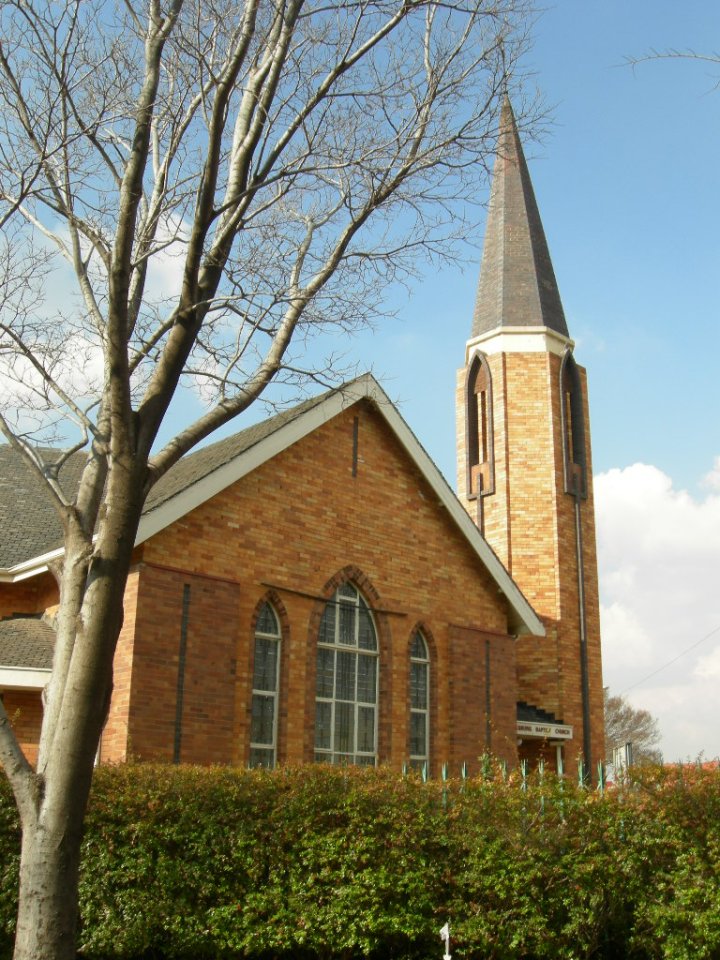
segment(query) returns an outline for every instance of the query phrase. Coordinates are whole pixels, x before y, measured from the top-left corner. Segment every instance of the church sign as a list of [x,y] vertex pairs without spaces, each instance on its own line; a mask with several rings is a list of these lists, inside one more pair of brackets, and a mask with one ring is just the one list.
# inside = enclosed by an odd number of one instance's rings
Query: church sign
[[572,739],[573,729],[571,725],[551,723],[523,722],[517,722],[516,730],[519,737],[537,737],[557,739]]

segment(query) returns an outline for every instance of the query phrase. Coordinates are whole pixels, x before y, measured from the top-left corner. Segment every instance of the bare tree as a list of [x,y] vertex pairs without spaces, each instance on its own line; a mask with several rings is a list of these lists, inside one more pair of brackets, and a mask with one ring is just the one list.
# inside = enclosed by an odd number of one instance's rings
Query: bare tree
[[[113,655],[122,620],[124,587],[143,503],[154,483],[193,446],[248,408],[273,381],[295,385],[332,376],[332,368],[302,362],[306,339],[331,329],[349,331],[380,316],[384,285],[410,276],[420,257],[448,256],[447,241],[465,232],[456,201],[472,198],[494,144],[499,98],[510,82],[526,40],[530,0],[145,0],[0,0],[0,388],[2,395],[0,430],[41,479],[64,527],[64,556],[54,569],[60,596],[53,670],[47,690],[36,770],[25,761],[0,702],[0,759],[14,791],[23,829],[19,911],[15,958],[74,958],[80,836],[96,751],[111,695]],[[183,383],[198,389],[205,403],[203,413],[158,449],[157,438],[171,402]],[[58,479],[62,463],[78,449],[88,452],[78,489],[69,492]],[[65,444],[64,454],[45,457],[48,442]]]
[[625,747],[628,743],[632,744],[632,755],[633,763],[662,763],[662,752],[657,748],[661,740],[661,735],[657,721],[649,711],[633,707],[626,698],[620,695],[611,695],[607,686],[604,690],[605,718],[605,752],[606,762],[612,762],[615,749]]
[[[714,52],[703,53],[688,49],[670,48],[666,50],[658,50],[653,48],[648,53],[638,56],[627,56],[624,61],[633,68],[650,61],[665,60],[689,60],[712,65],[714,74],[720,63],[720,53]],[[720,87],[720,80],[713,78],[713,86]]]

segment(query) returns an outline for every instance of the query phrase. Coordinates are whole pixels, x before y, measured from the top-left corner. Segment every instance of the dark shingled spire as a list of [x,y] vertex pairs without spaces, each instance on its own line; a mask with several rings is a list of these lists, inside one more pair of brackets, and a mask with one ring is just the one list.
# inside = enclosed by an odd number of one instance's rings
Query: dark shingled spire
[[472,338],[503,327],[545,326],[564,336],[569,335],[545,236],[511,105],[506,96],[501,110],[499,143],[494,172],[478,290],[472,328]]

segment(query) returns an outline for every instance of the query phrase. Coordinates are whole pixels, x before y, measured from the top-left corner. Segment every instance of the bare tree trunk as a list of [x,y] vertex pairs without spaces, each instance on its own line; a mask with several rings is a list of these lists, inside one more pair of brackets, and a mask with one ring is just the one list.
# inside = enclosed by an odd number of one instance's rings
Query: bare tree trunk
[[56,960],[76,960],[77,893],[81,831],[85,802],[77,796],[74,803],[69,805],[69,816],[64,819],[57,815],[43,817],[33,829],[25,829],[22,836],[19,905],[14,960],[37,960],[51,956]]
[[97,747],[106,717],[112,688],[112,659],[123,618],[123,596],[142,505],[142,470],[127,457],[122,468],[111,473],[107,486],[107,508],[89,564],[83,560],[84,546],[80,541],[66,556],[61,593],[84,595],[73,634],[63,639],[71,647],[64,690],[52,693],[62,701],[47,707],[52,711],[52,728],[42,744],[34,784],[34,803],[21,813],[22,835],[18,916],[14,960],[75,960],[78,914],[78,885],[83,821],[89,796]]

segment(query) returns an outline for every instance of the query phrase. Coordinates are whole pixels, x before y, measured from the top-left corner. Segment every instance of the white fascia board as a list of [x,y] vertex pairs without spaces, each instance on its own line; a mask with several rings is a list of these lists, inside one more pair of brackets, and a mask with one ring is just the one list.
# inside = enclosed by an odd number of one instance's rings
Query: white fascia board
[[42,690],[50,680],[51,673],[50,669],[9,667],[0,665],[0,690],[18,689],[31,690]]
[[353,389],[340,389],[312,408],[284,425],[205,477],[145,514],[141,519],[135,543],[139,545],[247,475],[272,458],[302,439],[346,408],[369,394],[360,387],[366,375],[352,384]]
[[59,548],[8,568],[0,569],[0,582],[15,583],[32,577],[47,571],[50,563],[63,557],[64,552],[64,548]]
[[[227,463],[144,515],[141,520],[135,542],[141,544],[300,440],[353,404],[367,398],[373,402],[469,543],[507,600],[512,612],[512,627],[520,634],[545,635],[544,627],[529,603],[481,534],[438,469],[374,377],[367,373],[343,388],[339,389],[317,405],[282,426]],[[47,562],[63,554],[61,550],[19,565],[27,569],[23,576],[30,576],[47,568]]]
[[485,333],[468,341],[466,347],[466,364],[476,350],[489,355],[500,353],[552,353],[561,357],[569,347],[571,351],[574,347],[573,340],[543,325],[536,326],[506,326]]

